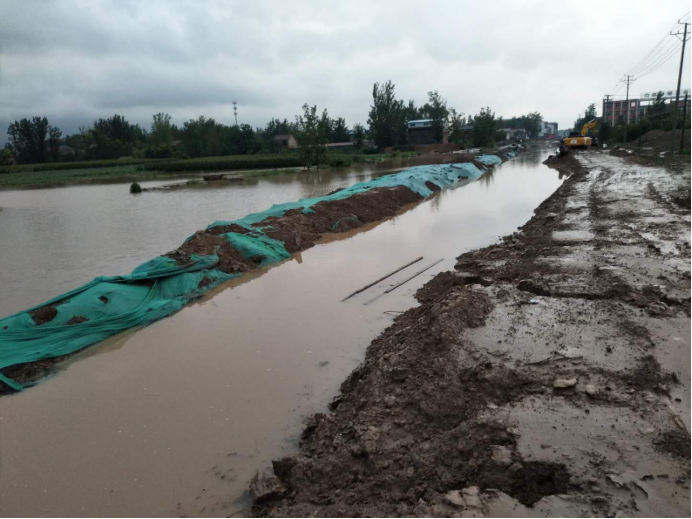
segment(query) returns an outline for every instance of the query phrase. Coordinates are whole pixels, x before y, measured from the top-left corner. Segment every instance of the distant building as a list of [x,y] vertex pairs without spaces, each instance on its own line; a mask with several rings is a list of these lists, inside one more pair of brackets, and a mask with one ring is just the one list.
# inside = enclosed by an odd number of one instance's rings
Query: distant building
[[527,132],[523,129],[519,129],[506,128],[498,130],[505,133],[505,140],[513,140],[518,141],[527,139]]
[[354,142],[341,142],[337,143],[329,143],[325,144],[325,147],[329,149],[353,149],[354,147]]
[[274,139],[278,147],[285,149],[292,149],[298,147],[298,143],[294,136],[290,134],[281,134],[275,136]]
[[[421,119],[419,120],[407,121],[407,145],[415,145],[438,144],[439,142],[435,138],[433,134],[432,123],[432,119]],[[449,144],[448,126],[446,120],[443,129],[443,135],[442,144]]]
[[[614,125],[622,117],[625,122],[633,123],[644,117],[648,109],[653,103],[657,99],[658,91],[656,92],[648,92],[641,94],[639,98],[632,98],[628,100],[603,100],[602,108],[602,112],[604,120]],[[682,108],[685,104],[685,96],[687,93],[687,105],[688,110],[692,102],[689,88],[680,91],[679,107]],[[662,99],[668,104],[673,103],[676,96],[676,90],[663,91]]]
[[558,133],[558,123],[554,122],[548,122],[544,121],[541,123],[541,127],[538,133],[538,137],[541,138],[556,137]]

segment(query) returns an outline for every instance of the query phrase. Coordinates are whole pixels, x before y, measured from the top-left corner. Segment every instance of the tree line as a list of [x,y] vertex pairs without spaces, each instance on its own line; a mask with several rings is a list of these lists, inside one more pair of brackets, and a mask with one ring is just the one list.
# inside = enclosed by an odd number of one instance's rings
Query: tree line
[[531,137],[538,133],[542,116],[537,113],[506,119],[497,118],[489,107],[481,109],[477,115],[468,117],[449,106],[438,91],[429,91],[426,103],[418,107],[414,100],[404,101],[396,98],[394,82],[388,81],[383,84],[375,83],[372,92],[372,104],[368,113],[367,126],[357,123],[350,128],[342,116],[332,118],[326,109],[318,112],[317,107],[305,104],[294,120],[272,118],[264,127],[254,128],[247,124],[227,125],[203,116],[185,121],[181,127],[171,122],[170,114],[154,113],[149,129],[131,123],[121,115],[97,119],[89,127],[80,127],[77,133],[65,136],[44,117],[24,118],[9,124],[8,141],[0,156],[0,162],[36,163],[69,160],[99,160],[133,156],[144,158],[183,158],[270,153],[281,151],[275,139],[277,135],[290,134],[295,136],[300,146],[299,152],[307,165],[320,164],[324,157],[327,143],[352,142],[355,149],[370,152],[387,147],[407,144],[407,121],[429,118],[433,140],[441,143],[446,130],[451,143],[488,147],[504,137],[496,132],[500,128],[525,128]]

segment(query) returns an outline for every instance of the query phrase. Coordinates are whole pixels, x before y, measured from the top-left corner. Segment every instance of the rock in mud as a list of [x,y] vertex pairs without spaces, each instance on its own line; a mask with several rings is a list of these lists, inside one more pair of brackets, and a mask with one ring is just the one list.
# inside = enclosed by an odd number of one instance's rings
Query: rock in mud
[[465,504],[467,508],[482,508],[482,503],[480,497],[479,487],[475,486],[471,486],[473,487],[463,488],[462,493],[464,498]]
[[464,507],[466,503],[459,490],[454,490],[446,493],[444,497],[447,502],[455,506]]
[[282,497],[285,492],[285,487],[271,468],[267,468],[261,474],[259,470],[251,480],[250,487],[255,502]]
[[511,450],[505,446],[492,446],[492,460],[501,465],[509,467],[513,463]]
[[577,382],[577,378],[571,378],[569,379],[558,379],[554,380],[553,385],[553,387],[557,389],[561,389],[570,388],[576,386]]

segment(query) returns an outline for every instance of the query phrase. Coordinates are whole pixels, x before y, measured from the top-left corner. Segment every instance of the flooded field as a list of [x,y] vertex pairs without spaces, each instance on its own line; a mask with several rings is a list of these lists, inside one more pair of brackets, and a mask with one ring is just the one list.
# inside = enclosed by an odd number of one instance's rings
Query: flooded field
[[[134,195],[129,194],[129,183],[94,184],[42,189],[0,190],[0,254],[0,318],[20,311],[85,283],[100,275],[126,274],[145,261],[178,247],[187,236],[219,219],[233,219],[266,209],[273,204],[315,196],[321,196],[335,189],[415,165],[450,161],[454,156],[428,156],[356,165],[351,167],[298,173],[232,172],[245,178],[244,182],[217,187],[184,189],[165,192],[150,192]],[[140,183],[144,188],[153,187],[202,176],[178,177]]]
[[[250,477],[276,457],[295,450],[305,415],[325,409],[348,373],[361,361],[366,345],[390,323],[394,314],[414,305],[413,292],[439,271],[451,269],[459,253],[489,244],[528,220],[534,208],[562,183],[557,172],[540,164],[549,152],[534,150],[496,168],[478,181],[441,193],[389,220],[346,234],[332,235],[318,245],[275,267],[252,273],[216,289],[199,302],[147,328],[122,334],[91,348],[62,365],[58,375],[25,392],[0,399],[0,513],[4,515],[150,516],[167,515],[227,516],[250,504],[246,491]],[[278,202],[322,194],[387,171],[384,165],[380,168],[247,179],[245,185],[220,189],[153,193],[131,198],[123,185],[73,187],[55,190],[0,192],[0,239],[17,246],[0,250],[3,273],[0,314],[6,315],[89,280],[96,275],[126,272],[143,261],[177,246],[187,235],[219,218],[236,218]],[[344,296],[421,255],[425,260],[342,304]],[[445,260],[397,290],[363,305],[375,296],[441,257]]]

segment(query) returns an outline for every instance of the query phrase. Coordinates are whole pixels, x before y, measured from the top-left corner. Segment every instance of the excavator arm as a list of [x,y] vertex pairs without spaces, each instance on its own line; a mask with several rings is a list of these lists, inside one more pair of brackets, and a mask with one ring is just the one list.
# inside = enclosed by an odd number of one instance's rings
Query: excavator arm
[[594,119],[589,122],[583,125],[581,132],[581,136],[586,136],[589,129],[595,129],[597,125],[597,121],[598,120]]

